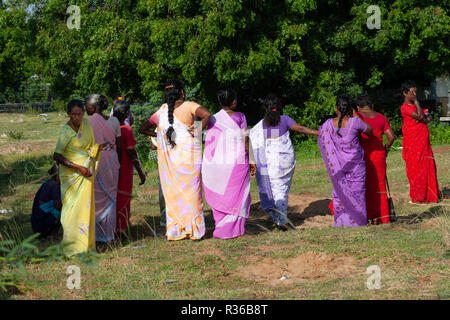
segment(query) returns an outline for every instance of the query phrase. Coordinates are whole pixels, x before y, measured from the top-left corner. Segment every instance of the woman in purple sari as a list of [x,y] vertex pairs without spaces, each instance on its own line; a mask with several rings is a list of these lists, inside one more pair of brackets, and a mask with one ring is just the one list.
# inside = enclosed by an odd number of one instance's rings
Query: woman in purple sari
[[220,239],[226,239],[238,237],[245,233],[245,222],[249,215],[251,202],[250,189],[250,174],[254,175],[257,166],[249,163],[249,145],[247,123],[244,114],[234,111],[237,105],[236,92],[232,89],[223,89],[218,92],[218,100],[223,109],[211,117],[206,136],[202,167],[202,178],[206,200],[211,207],[216,225],[213,236]]
[[367,221],[365,191],[365,181],[366,173],[365,168],[364,153],[359,141],[359,136],[361,133],[372,134],[372,129],[370,125],[366,123],[356,116],[356,112],[351,106],[351,102],[350,98],[343,96],[338,96],[336,108],[337,117],[328,119],[319,129],[318,144],[333,186],[333,190],[332,194],[334,215],[334,227],[348,226],[353,227],[367,225]]

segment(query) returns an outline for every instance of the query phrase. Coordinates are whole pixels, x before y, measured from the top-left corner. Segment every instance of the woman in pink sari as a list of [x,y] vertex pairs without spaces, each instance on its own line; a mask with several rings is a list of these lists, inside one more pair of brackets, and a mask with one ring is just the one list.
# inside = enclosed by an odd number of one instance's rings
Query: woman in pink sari
[[211,207],[216,225],[213,236],[220,239],[226,239],[238,237],[245,233],[245,222],[249,215],[251,202],[250,189],[250,171],[253,176],[256,170],[256,166],[249,163],[249,156],[248,151],[249,145],[247,125],[244,114],[234,111],[237,105],[236,92],[232,89],[225,89],[218,92],[218,100],[223,109],[211,117],[205,140],[202,168],[202,178],[206,200]]
[[118,152],[120,152],[121,141],[120,124],[117,118],[105,116],[102,112],[107,109],[108,103],[106,96],[96,94],[92,94],[86,98],[86,113],[91,116],[90,121],[95,136],[96,144],[110,143],[111,147],[105,148],[101,154],[94,185],[95,193],[95,215],[96,219],[95,232],[95,237],[97,242],[109,242],[114,240],[114,234],[116,227],[116,202],[120,163],[119,162]]

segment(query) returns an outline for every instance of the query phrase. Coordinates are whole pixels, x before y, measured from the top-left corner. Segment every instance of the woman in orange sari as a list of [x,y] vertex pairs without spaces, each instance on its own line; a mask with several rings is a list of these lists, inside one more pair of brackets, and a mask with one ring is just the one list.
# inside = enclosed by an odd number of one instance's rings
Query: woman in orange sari
[[402,129],[403,135],[403,146],[402,155],[406,165],[406,172],[410,186],[410,195],[411,199],[410,203],[423,203],[438,202],[442,196],[438,186],[436,165],[430,143],[427,123],[431,121],[430,117],[425,115],[417,100],[415,83],[411,81],[405,81],[400,88],[405,98],[404,103],[401,107],[401,112],[403,119],[403,125]]
[[[211,114],[207,109],[192,101],[185,101],[184,83],[179,80],[172,80],[165,88],[165,102],[159,110],[153,114],[149,121],[153,125],[157,125],[158,161],[158,166],[162,189],[166,203],[166,220],[167,240],[173,240],[190,239],[196,241],[201,240],[206,232],[203,208],[201,181],[202,147],[201,132],[208,124]],[[194,127],[196,117],[201,118],[201,123]]]
[[[390,147],[395,139],[394,133],[390,126],[388,119],[383,115],[373,110],[373,103],[371,98],[367,95],[363,95],[358,97],[355,101],[358,109],[357,115],[365,122],[371,125],[373,130],[373,134],[369,136],[363,133],[360,135],[360,143],[364,151],[364,158],[366,165],[366,205],[368,224],[390,223],[389,208],[386,187],[386,157]],[[385,146],[383,146],[383,134],[385,134],[387,139]]]

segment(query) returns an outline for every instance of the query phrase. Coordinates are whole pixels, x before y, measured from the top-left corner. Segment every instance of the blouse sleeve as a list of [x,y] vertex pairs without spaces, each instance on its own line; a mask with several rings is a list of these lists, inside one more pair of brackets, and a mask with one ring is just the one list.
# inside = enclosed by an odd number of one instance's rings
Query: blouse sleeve
[[242,113],[240,113],[240,122],[239,126],[241,129],[244,136],[248,136],[249,134],[246,118],[244,114]]
[[285,123],[287,127],[288,128],[290,129],[296,122],[291,117],[287,116],[285,116],[283,115],[284,120],[285,118]]
[[190,105],[190,112],[195,118],[195,114],[196,110],[200,107],[200,105],[194,102],[191,102]]
[[64,125],[61,129],[59,134],[58,139],[54,153],[55,152],[56,153],[63,154],[66,147],[70,142],[73,136],[73,135],[70,134],[70,130],[68,129],[72,129],[67,125]]
[[367,125],[360,119],[356,117],[354,118],[356,122],[356,126],[355,127],[358,132],[365,132],[367,128]]
[[129,127],[124,127],[126,128],[122,128],[122,143],[126,150],[127,149],[132,149],[136,145],[136,141],[133,134],[132,129]]
[[391,128],[390,124],[387,117],[385,116],[383,116],[384,122],[383,132],[385,132]]
[[149,118],[148,122],[149,120],[150,124],[157,126],[158,124],[158,113],[156,112]]
[[413,106],[406,103],[404,103],[401,108],[401,113],[403,117],[403,115],[410,116],[411,116],[414,111],[416,111],[416,107]]

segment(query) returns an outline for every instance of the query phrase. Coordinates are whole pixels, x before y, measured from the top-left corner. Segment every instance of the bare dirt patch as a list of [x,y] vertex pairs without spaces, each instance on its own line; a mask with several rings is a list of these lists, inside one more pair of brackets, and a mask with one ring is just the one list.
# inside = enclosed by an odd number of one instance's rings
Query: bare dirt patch
[[23,154],[37,152],[51,152],[55,146],[55,141],[51,139],[45,139],[41,140],[34,140],[30,142],[21,142],[21,141],[2,144],[0,150],[0,156],[5,156],[17,154]]
[[[288,217],[297,228],[314,228],[333,227],[333,217],[328,207],[331,200],[322,198],[312,197],[308,195],[298,195],[290,194],[288,201]],[[252,204],[249,222],[251,229],[273,229],[274,227],[273,223],[271,222],[269,214],[262,210],[259,202]]]
[[[363,269],[358,261],[354,258],[350,256],[343,256],[337,257],[332,254],[320,253],[309,251],[294,258],[286,259],[280,259],[266,258],[256,263],[240,268],[238,272],[243,278],[254,281],[276,286],[310,282],[312,280],[317,281],[321,281],[360,274]],[[285,280],[280,280],[284,276]]]

